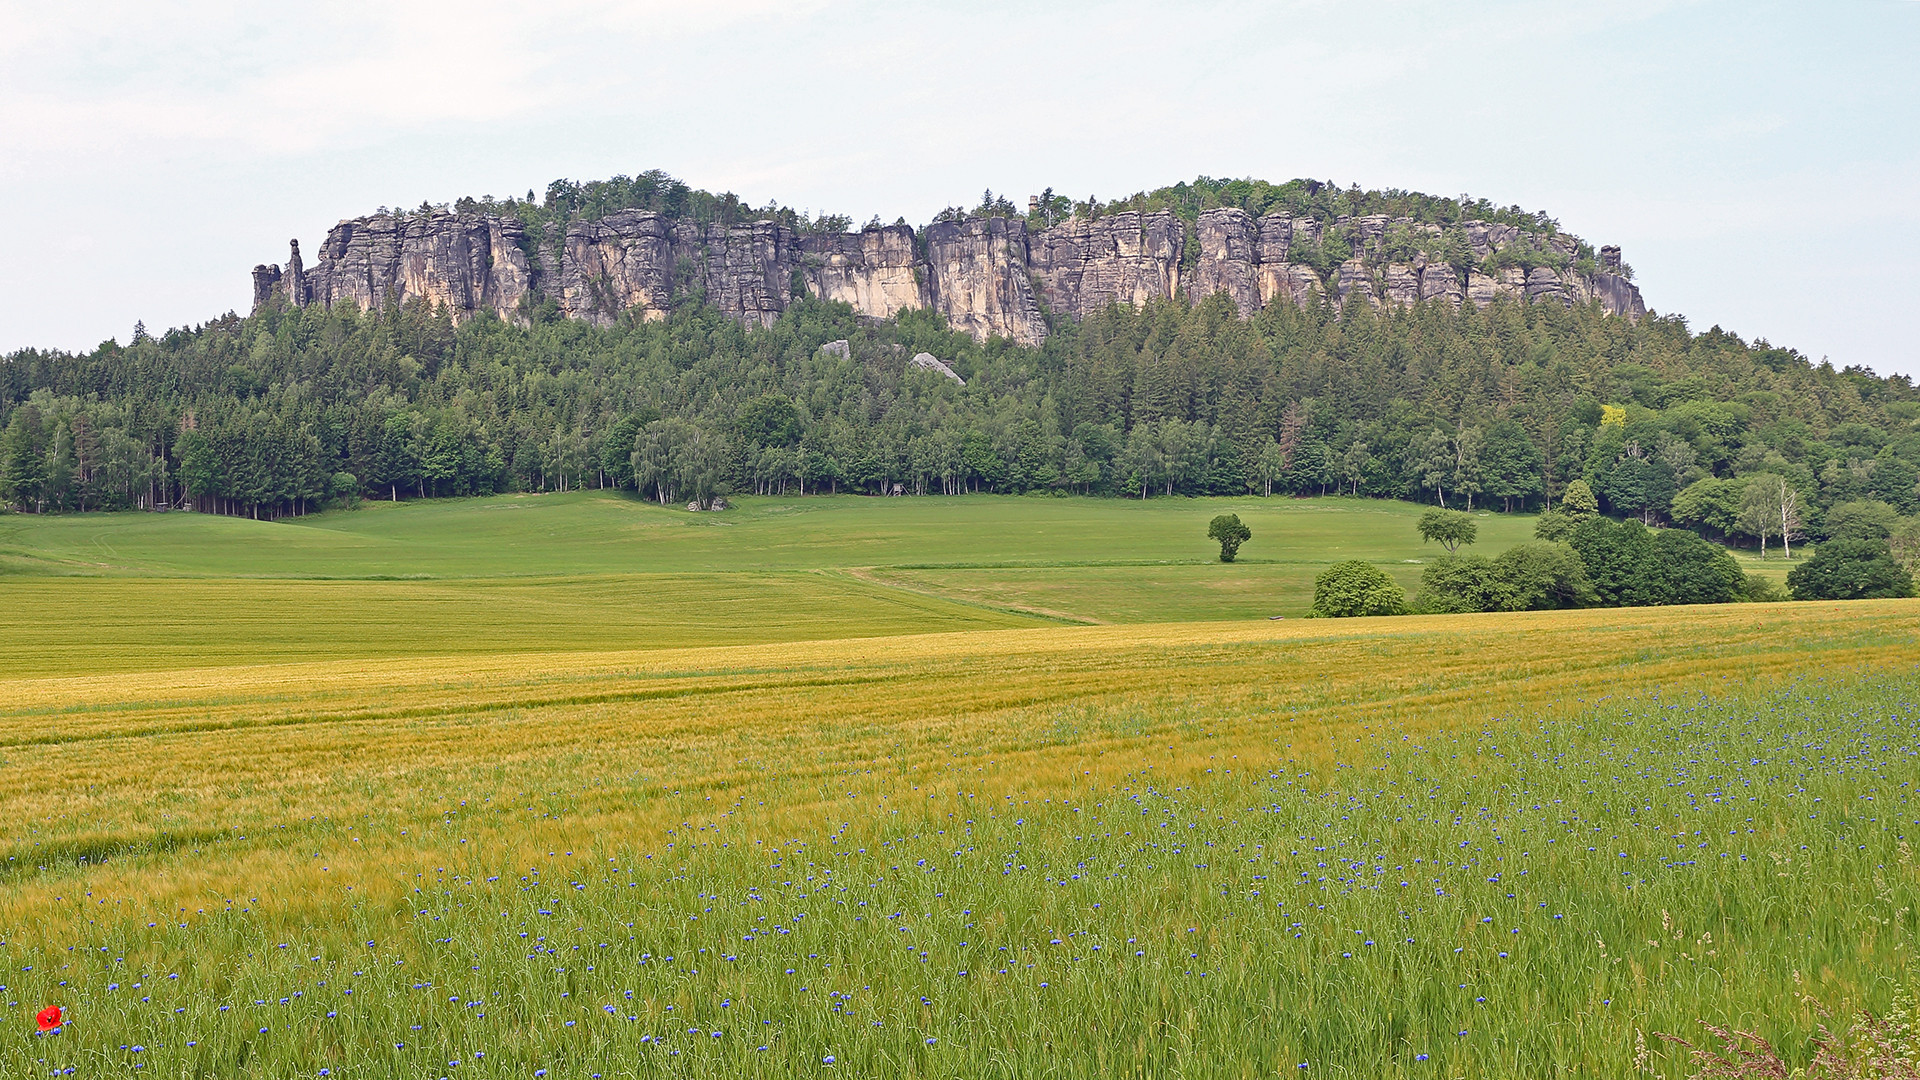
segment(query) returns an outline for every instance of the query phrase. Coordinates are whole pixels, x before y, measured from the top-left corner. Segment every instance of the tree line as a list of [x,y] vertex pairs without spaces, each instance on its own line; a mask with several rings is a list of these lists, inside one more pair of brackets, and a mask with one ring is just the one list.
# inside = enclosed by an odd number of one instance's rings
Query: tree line
[[[1477,523],[1466,512],[1429,509],[1416,525],[1424,541],[1441,543],[1446,552],[1424,567],[1419,591],[1413,599],[1381,568],[1359,560],[1334,564],[1317,577],[1311,617],[1342,617],[1779,601],[1789,596],[1767,577],[1745,572],[1726,549],[1682,528],[1650,529],[1634,517],[1616,521],[1599,514],[1597,500],[1583,479],[1571,483],[1560,506],[1535,520],[1535,538],[1489,558],[1464,549],[1477,539]],[[1902,545],[1881,515],[1835,512],[1831,538],[1786,577],[1791,596],[1798,601],[1913,597],[1920,564],[1920,534],[1908,533]],[[1210,538],[1226,518],[1215,518]],[[1232,561],[1223,539],[1222,561]]]
[[[1145,499],[1210,494],[1340,494],[1512,511],[1552,509],[1581,480],[1602,512],[1756,546],[1823,537],[1834,512],[1909,517],[1920,507],[1920,398],[1908,379],[1812,362],[1796,352],[1666,316],[1628,322],[1588,308],[1500,301],[1481,311],[1428,303],[1393,310],[1279,305],[1242,320],[1226,297],[1115,307],[1078,321],[1059,319],[1042,347],[973,341],[927,310],[876,323],[843,305],[801,297],[771,328],[745,327],[691,298],[665,320],[600,327],[551,318],[516,326],[485,315],[459,325],[419,302],[373,310],[278,307],[76,353],[28,349],[0,358],[0,501],[26,512],[168,507],[276,518],[360,498],[396,499],[606,487],[673,504],[732,495],[1066,493]],[[906,366],[922,350],[948,362],[966,384]]]

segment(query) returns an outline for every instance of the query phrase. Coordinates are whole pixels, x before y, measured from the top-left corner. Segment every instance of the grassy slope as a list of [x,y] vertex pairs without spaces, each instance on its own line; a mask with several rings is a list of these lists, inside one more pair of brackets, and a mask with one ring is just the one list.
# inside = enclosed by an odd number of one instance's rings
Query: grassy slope
[[[877,566],[982,567],[1212,562],[1218,549],[1204,535],[1212,515],[1235,511],[1253,528],[1254,538],[1242,550],[1242,563],[1320,564],[1354,557],[1387,564],[1433,557],[1412,528],[1423,507],[1406,503],[1345,499],[1062,499],[982,496],[891,500],[860,497],[744,499],[738,508],[721,514],[692,514],[609,493],[586,492],[392,504],[377,503],[275,524],[186,513],[0,517],[0,550],[22,570],[115,575],[314,577],[463,577],[810,569]],[[1531,516],[1481,516],[1482,550],[1497,551],[1531,535]]]
[[[512,651],[648,648],[993,628],[1052,619],[1122,622],[1200,620],[1305,614],[1315,573],[1332,561],[1361,557],[1388,567],[1411,589],[1434,547],[1421,545],[1412,525],[1421,507],[1366,500],[1115,500],[979,497],[960,499],[752,499],[725,515],[695,515],[610,494],[588,493],[386,504],[274,524],[192,514],[0,518],[0,567],[10,603],[0,610],[1,671],[158,670],[181,665]],[[1237,512],[1255,532],[1237,564],[1223,566],[1203,533],[1211,515]],[[1530,517],[1483,516],[1481,549],[1494,553],[1530,535]]]

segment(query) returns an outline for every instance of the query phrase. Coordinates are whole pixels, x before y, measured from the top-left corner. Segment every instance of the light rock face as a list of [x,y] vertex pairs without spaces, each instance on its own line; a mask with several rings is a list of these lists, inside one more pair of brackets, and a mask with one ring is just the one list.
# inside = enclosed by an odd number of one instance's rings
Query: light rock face
[[908,363],[908,370],[921,370],[934,372],[945,377],[962,386],[966,385],[964,379],[948,365],[929,353],[921,352],[912,357]]
[[1027,260],[1028,240],[1024,220],[994,217],[956,222],[937,222],[926,229],[927,260],[931,269],[932,305],[952,326],[981,340],[996,334],[1022,345],[1036,345],[1046,337],[1046,326],[1036,302]]
[[1565,306],[1570,306],[1572,302],[1571,295],[1566,285],[1555,271],[1546,267],[1537,267],[1527,273],[1525,280],[1525,298],[1530,301],[1547,300],[1557,300]]
[[1259,261],[1265,264],[1284,264],[1289,262],[1293,245],[1296,240],[1304,245],[1317,244],[1323,230],[1317,220],[1310,218],[1295,218],[1275,213],[1259,218]]
[[411,218],[383,215],[342,222],[329,232],[312,272],[305,271],[297,240],[292,242],[286,271],[270,264],[254,267],[255,308],[279,292],[296,305],[352,302],[364,309],[417,298],[435,306],[444,305],[456,321],[464,321],[480,310],[491,310],[505,318],[514,318],[533,281],[522,245],[524,231],[518,221],[485,215],[435,213]]
[[[769,325],[792,304],[796,278],[810,293],[876,319],[931,307],[964,333],[1035,345],[1047,336],[1046,313],[1079,319],[1115,305],[1174,299],[1195,303],[1225,293],[1245,318],[1276,304],[1308,305],[1318,297],[1379,307],[1431,302],[1483,307],[1503,297],[1526,302],[1597,303],[1610,314],[1637,320],[1647,312],[1639,291],[1624,276],[1618,247],[1600,248],[1592,274],[1571,268],[1579,246],[1571,236],[1529,233],[1510,225],[1469,220],[1454,227],[1476,262],[1518,243],[1517,261],[1565,263],[1568,269],[1509,265],[1490,274],[1426,260],[1441,227],[1380,214],[1322,222],[1273,213],[1256,219],[1239,208],[1202,211],[1191,227],[1170,212],[1121,212],[1094,219],[1071,218],[1032,235],[1020,217],[937,222],[920,233],[903,224],[843,234],[799,235],[774,221],[705,225],[632,209],[571,225],[562,239],[534,248],[517,218],[441,211],[377,215],[340,222],[329,232],[309,270],[294,242],[286,266],[256,265],[252,273],[255,310],[279,297],[296,306],[350,302],[363,309],[416,300],[445,308],[457,323],[488,310],[507,320],[524,320],[530,307],[550,300],[565,316],[608,326],[625,317],[656,321],[697,296],[742,322]],[[1311,266],[1330,227],[1350,246],[1352,256],[1324,277]]]
[[1420,298],[1424,300],[1442,300],[1457,310],[1464,300],[1464,291],[1458,273],[1452,265],[1445,263],[1429,263],[1420,269]]
[[1484,258],[1498,248],[1503,247],[1517,240],[1521,234],[1518,227],[1502,224],[1479,222],[1467,222],[1462,224],[1475,258]]
[[1380,302],[1364,260],[1356,256],[1342,263],[1334,274],[1333,294],[1338,304],[1345,305],[1352,297],[1373,306],[1378,306]]
[[1343,291],[1333,282],[1323,281],[1310,265],[1290,261],[1296,243],[1307,246],[1317,245],[1323,229],[1317,220],[1272,214],[1256,219],[1236,207],[1203,211],[1196,222],[1197,260],[1187,291],[1189,300],[1196,303],[1218,292],[1226,292],[1243,316],[1249,316],[1276,303],[1306,304],[1322,292],[1342,297],[1352,289],[1356,271],[1346,274],[1349,284]]
[[1526,274],[1517,267],[1508,267],[1491,276],[1475,271],[1470,273],[1466,291],[1466,298],[1477,307],[1485,307],[1501,296],[1520,297],[1525,296]]
[[549,291],[565,315],[601,325],[611,325],[632,308],[644,321],[663,319],[670,311],[675,290],[677,265],[671,222],[657,212],[621,211],[591,223],[577,223],[569,228],[563,242],[556,279],[549,283]]
[[1327,292],[1327,286],[1310,266],[1296,263],[1270,263],[1261,265],[1259,279],[1263,306],[1279,303],[1291,303],[1303,307],[1312,302],[1314,297]]
[[857,311],[875,318],[889,318],[903,310],[930,307],[929,293],[911,226],[895,225],[855,233],[805,238],[801,244],[801,262],[809,291],[823,299],[847,303]]
[[703,232],[685,224],[676,228],[676,265],[691,264],[697,269],[708,303],[740,321],[770,326],[791,303],[794,234],[787,228],[765,221],[731,226],[709,225]]
[[[253,293],[252,310],[257,311],[271,299],[276,292],[282,291],[282,272],[278,264],[257,264],[252,271]],[[297,240],[292,244],[297,251]]]
[[1080,317],[1118,303],[1139,306],[1151,301],[1180,295],[1181,262],[1185,233],[1183,223],[1170,212],[1147,213],[1125,212],[1091,220],[1073,218],[1039,233],[1029,244],[1028,263],[1039,284],[1040,297],[1050,311]]
[[1410,306],[1421,299],[1421,268],[1411,264],[1397,263],[1386,266],[1383,279],[1386,303],[1404,306]]

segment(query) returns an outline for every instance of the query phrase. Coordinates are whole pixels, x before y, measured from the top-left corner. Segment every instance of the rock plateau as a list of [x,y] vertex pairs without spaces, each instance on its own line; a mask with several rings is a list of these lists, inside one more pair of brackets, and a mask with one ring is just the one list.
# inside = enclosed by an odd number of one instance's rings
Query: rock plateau
[[[507,216],[439,210],[381,214],[339,222],[324,239],[310,269],[293,241],[287,263],[253,268],[254,306],[352,303],[363,309],[416,299],[444,309],[458,322],[488,311],[508,321],[523,321],[548,301],[566,317],[608,326],[622,318],[659,319],[696,296],[742,322],[769,325],[793,302],[796,286],[874,319],[929,307],[980,340],[996,335],[1026,346],[1045,340],[1049,315],[1079,318],[1113,305],[1177,299],[1195,303],[1224,293],[1246,317],[1275,304],[1309,305],[1321,296],[1338,305],[1489,304],[1502,297],[1528,302],[1597,303],[1609,314],[1637,320],[1646,310],[1638,289],[1622,274],[1619,248],[1602,247],[1595,262],[1576,266],[1577,240],[1484,221],[1461,222],[1451,234],[1470,251],[1446,262],[1408,253],[1434,249],[1441,227],[1377,215],[1331,221],[1222,208],[1201,212],[1191,224],[1170,212],[1118,212],[1091,219],[1074,217],[1033,232],[1027,218],[994,216],[936,222],[919,231],[900,224],[847,233],[801,233],[773,221],[704,224],[631,209],[572,223],[553,244],[535,243],[519,220]],[[1323,242],[1344,243],[1344,260],[1329,268]]]

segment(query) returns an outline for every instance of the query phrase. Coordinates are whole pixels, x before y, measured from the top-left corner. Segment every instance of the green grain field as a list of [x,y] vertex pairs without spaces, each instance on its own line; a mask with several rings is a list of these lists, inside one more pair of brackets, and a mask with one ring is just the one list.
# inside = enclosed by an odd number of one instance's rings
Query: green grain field
[[[728,514],[696,515],[589,494],[388,505],[274,524],[176,514],[0,519],[0,1030],[0,1075],[220,1077],[1093,1076],[1686,1077],[1696,1068],[1661,1032],[1700,1040],[1703,1022],[1757,1031],[1803,1066],[1821,1024],[1892,1006],[1914,979],[1920,601],[1890,601],[1303,621],[1315,568],[1357,556],[1418,579],[1417,507],[1349,500],[757,499]],[[1238,564],[1214,562],[1204,522],[1230,509],[1254,528]],[[1495,551],[1530,535],[1531,519],[1486,516],[1480,546]],[[33,1013],[50,1004],[69,1010],[59,1035],[33,1035]]]
[[[1422,563],[1438,554],[1412,528],[1420,507],[1372,500],[1074,499],[999,497],[952,499],[805,498],[748,500],[734,511],[698,515],[609,492],[387,504],[274,523],[183,513],[0,517],[0,582],[10,601],[0,613],[0,671],[31,674],[338,658],[676,647],[1078,623],[1182,621],[1305,615],[1315,575],[1331,562],[1357,557],[1380,563],[1414,589]],[[1238,563],[1219,564],[1205,522],[1220,512],[1238,512],[1256,531]],[[1531,517],[1485,515],[1480,547],[1495,552],[1531,536]]]

